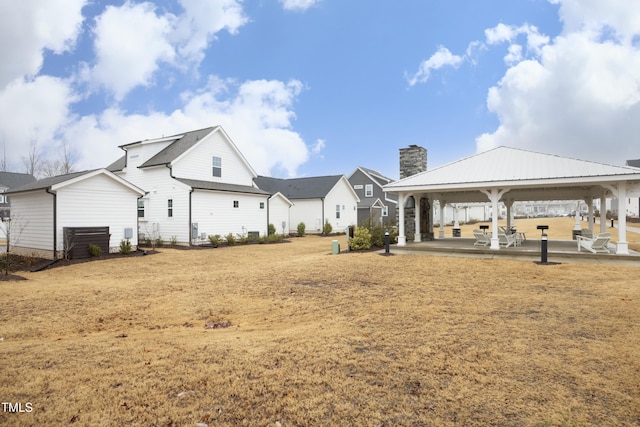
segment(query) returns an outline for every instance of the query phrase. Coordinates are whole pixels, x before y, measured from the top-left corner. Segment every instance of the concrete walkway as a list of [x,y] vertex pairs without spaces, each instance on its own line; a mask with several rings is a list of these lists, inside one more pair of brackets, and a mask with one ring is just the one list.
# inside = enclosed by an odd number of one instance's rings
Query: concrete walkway
[[[391,245],[390,252],[399,254],[408,253],[419,253],[440,256],[467,257],[498,259],[512,259],[536,261],[541,261],[541,241],[537,239],[527,239],[521,246],[505,248],[498,250],[492,250],[487,247],[474,246],[475,239],[463,238],[444,238],[426,242],[410,243],[402,247],[395,245]],[[615,255],[615,245],[610,244],[611,254],[594,254],[584,251],[578,252],[577,242],[572,240],[548,240],[547,262],[574,263],[619,264],[640,266],[640,253],[631,250],[629,255]]]

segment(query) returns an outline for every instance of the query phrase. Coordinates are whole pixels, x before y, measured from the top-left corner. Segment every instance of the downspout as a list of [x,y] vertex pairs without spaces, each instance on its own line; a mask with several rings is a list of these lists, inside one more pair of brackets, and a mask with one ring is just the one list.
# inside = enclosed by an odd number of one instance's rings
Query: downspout
[[45,191],[53,196],[53,258],[55,262],[58,258],[57,253],[57,196],[55,192],[51,192],[50,188],[46,188]]
[[325,222],[325,203],[324,205],[325,200],[324,197],[321,197],[322,207],[322,217],[321,221],[320,230],[322,230],[324,226]]
[[[190,187],[189,195],[188,208],[188,222],[187,226],[188,226],[187,234],[189,246],[193,246],[192,241],[192,195],[194,191],[193,187]],[[169,170],[170,177],[173,179],[176,179],[173,174],[172,168],[170,164],[164,164]]]

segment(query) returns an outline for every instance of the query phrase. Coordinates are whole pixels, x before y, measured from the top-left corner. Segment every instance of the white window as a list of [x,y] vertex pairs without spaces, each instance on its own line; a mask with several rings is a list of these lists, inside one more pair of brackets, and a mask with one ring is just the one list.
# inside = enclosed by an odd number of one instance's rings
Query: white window
[[383,206],[382,211],[382,215],[383,217],[387,217],[388,215],[388,206]]
[[168,217],[171,218],[173,217],[173,201],[172,199],[168,199]]
[[235,200],[234,202],[233,200],[233,207],[235,208],[239,208],[239,201]]
[[340,205],[336,205],[336,218],[339,219],[340,217]]
[[143,199],[138,199],[137,204],[138,218],[144,218],[145,216],[145,203]]
[[213,156],[212,159],[212,176],[215,177],[221,177],[222,175],[222,161],[221,157]]
[[372,197],[373,195],[373,185],[371,184],[366,184],[365,187],[365,197]]

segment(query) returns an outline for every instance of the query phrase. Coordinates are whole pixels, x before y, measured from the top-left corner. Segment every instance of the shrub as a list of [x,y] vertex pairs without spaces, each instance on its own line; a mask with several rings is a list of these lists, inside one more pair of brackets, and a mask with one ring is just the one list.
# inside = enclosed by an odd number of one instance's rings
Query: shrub
[[297,232],[298,236],[302,237],[305,235],[306,227],[305,223],[304,222],[300,222],[297,227]]
[[250,238],[248,235],[240,234],[236,234],[236,242],[242,244],[246,244],[250,242]]
[[274,235],[276,232],[276,228],[274,224],[269,223],[268,226],[268,235]]
[[127,238],[126,240],[121,240],[120,245],[120,253],[123,255],[127,255],[131,253],[132,247],[130,242]]
[[328,235],[331,234],[332,230],[332,226],[328,220],[326,220],[326,221],[323,228],[323,233],[324,235]]
[[88,249],[88,251],[91,257],[97,257],[101,256],[102,252],[102,250],[100,247],[100,246],[93,244],[89,244]]
[[225,236],[226,243],[229,245],[233,245],[236,243],[236,239],[233,233],[230,233]]
[[177,238],[175,235],[171,237],[170,242],[170,246],[172,246],[172,247],[177,245]]
[[163,247],[164,243],[164,240],[159,236],[156,240],[155,242],[157,247]]
[[268,235],[267,242],[270,243],[278,243],[282,241],[283,239],[283,235],[281,234],[273,234],[269,236]]
[[150,238],[149,237],[145,237],[145,246],[149,247],[150,246],[152,245],[152,242]]
[[366,250],[370,249],[372,245],[371,242],[371,234],[366,227],[357,227],[354,233],[354,237],[350,239],[349,243],[352,250]]
[[222,236],[218,234],[214,234],[216,235],[208,235],[208,239],[212,246],[213,245],[214,247],[218,247],[222,241]]

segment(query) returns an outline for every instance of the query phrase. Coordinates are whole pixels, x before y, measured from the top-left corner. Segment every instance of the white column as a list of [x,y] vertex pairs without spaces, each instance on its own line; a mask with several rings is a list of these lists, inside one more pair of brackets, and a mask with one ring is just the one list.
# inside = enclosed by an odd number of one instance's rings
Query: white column
[[580,202],[578,202],[576,208],[575,221],[574,230],[581,230],[580,217],[579,213],[580,211]]
[[415,227],[414,242],[417,243],[421,242],[420,215],[421,217],[421,194],[414,195],[415,204],[414,215],[415,223]]
[[584,199],[587,204],[588,208],[588,219],[587,217],[588,224],[588,228],[592,233],[593,231],[593,224],[594,214],[593,199],[592,197],[588,197]]
[[439,234],[439,238],[442,239],[446,236],[445,235],[444,226],[445,214],[444,210],[446,205],[446,201],[442,199],[439,200],[440,208],[440,219]]
[[620,182],[618,185],[618,196],[617,194],[618,202],[618,241],[616,249],[616,254],[628,255],[629,253],[628,243],[626,239],[626,211],[627,203],[626,182]]
[[507,209],[507,229],[510,229],[513,225],[512,216],[512,212],[513,200],[505,200],[505,205]]
[[498,234],[498,215],[499,217],[498,203],[500,199],[508,190],[504,190],[500,191],[496,188],[492,188],[490,191],[484,190],[480,190],[487,195],[491,203],[492,207],[492,233],[490,249],[495,250],[499,250],[500,248]]
[[602,233],[606,232],[607,226],[606,221],[607,223],[606,212],[606,193],[603,192],[600,199],[600,233]]
[[453,207],[453,215],[454,223],[453,228],[459,228],[458,215],[458,208],[457,204],[454,204]]
[[404,219],[404,205],[406,199],[404,193],[399,193],[398,198],[398,206],[399,210],[398,215],[399,215],[398,222],[399,226],[398,230],[397,245],[400,246],[405,246],[406,244],[405,228]]

